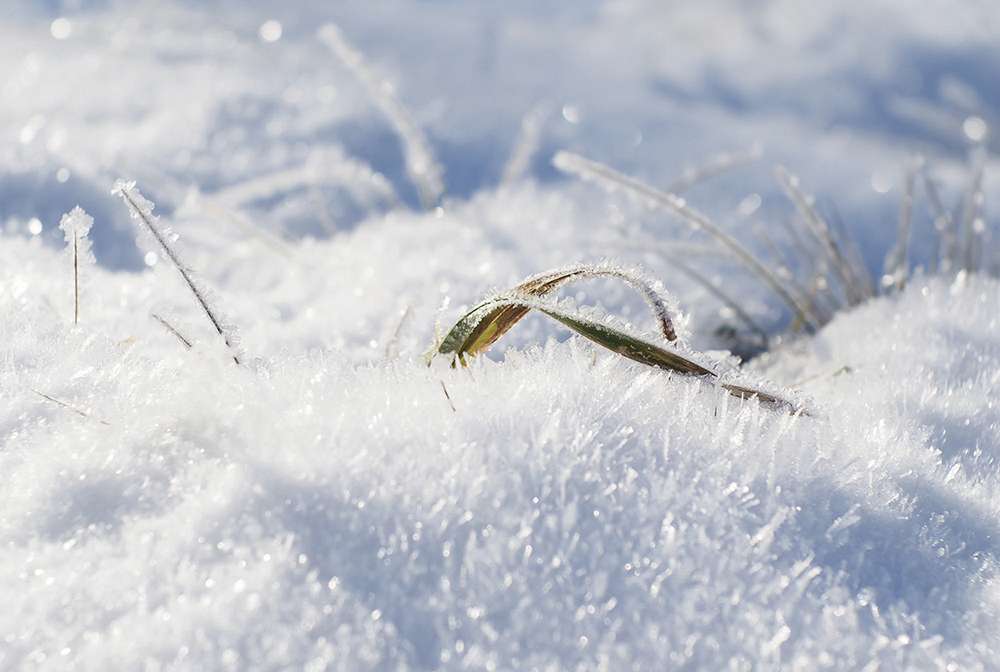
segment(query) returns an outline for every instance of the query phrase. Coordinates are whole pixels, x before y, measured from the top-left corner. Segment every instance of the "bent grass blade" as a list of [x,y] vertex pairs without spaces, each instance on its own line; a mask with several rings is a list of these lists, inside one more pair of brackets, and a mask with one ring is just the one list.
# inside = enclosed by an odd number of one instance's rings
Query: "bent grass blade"
[[756,396],[763,402],[788,408],[794,413],[803,412],[795,404],[779,397],[751,388],[719,381],[716,373],[682,355],[630,334],[610,324],[596,321],[577,310],[565,308],[543,296],[579,277],[593,277],[599,268],[606,275],[619,275],[611,270],[621,271],[612,266],[590,265],[554,271],[530,278],[513,289],[510,293],[485,300],[460,318],[439,344],[428,353],[427,364],[437,355],[448,355],[465,365],[467,356],[474,356],[483,352],[533,309],[547,315],[581,336],[624,357],[646,365],[686,375],[703,377],[719,383],[721,387],[731,394],[744,399]]

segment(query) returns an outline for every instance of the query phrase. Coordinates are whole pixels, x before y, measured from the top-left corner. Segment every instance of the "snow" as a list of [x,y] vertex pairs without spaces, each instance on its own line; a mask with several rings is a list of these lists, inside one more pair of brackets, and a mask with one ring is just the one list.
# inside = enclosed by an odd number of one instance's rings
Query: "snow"
[[[0,454],[0,668],[15,670],[998,670],[1000,519],[1000,291],[993,234],[997,199],[997,8],[993,3],[713,2],[698,6],[624,0],[555,3],[389,0],[361,4],[191,2],[10,4],[0,31]],[[619,189],[611,193],[557,171],[551,160],[560,150],[669,191],[762,259],[770,258],[756,227],[776,238],[795,212],[773,170],[785,165],[824,215],[847,231],[870,273],[905,286],[839,310],[813,335],[798,332],[782,300],[688,223]],[[643,366],[572,335],[546,316],[530,314],[467,368],[421,355],[479,301],[550,269],[591,264],[642,271],[641,291],[617,279],[588,279],[552,296],[660,343],[646,300],[655,289],[691,353],[731,381],[791,400],[802,412],[730,394],[712,380]],[[918,175],[914,192],[910,276],[891,266],[906,170],[918,155],[943,204],[965,225],[952,253],[975,261],[974,270],[941,269],[933,257],[939,215]],[[117,181],[153,219],[168,249],[153,245],[112,190]],[[239,364],[190,291],[191,281],[240,345]],[[725,153],[741,165],[692,186],[687,178]],[[71,231],[97,262],[82,265],[77,321]],[[768,351],[715,292],[722,291],[768,334]],[[363,58],[365,75],[340,61],[330,46]],[[447,196],[420,164],[439,159]],[[711,287],[680,271],[674,258],[700,271]]]

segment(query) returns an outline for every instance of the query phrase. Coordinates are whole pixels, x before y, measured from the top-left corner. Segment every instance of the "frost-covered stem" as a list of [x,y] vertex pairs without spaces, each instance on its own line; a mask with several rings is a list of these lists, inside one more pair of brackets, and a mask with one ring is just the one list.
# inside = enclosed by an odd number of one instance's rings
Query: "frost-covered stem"
[[80,324],[81,275],[85,263],[93,263],[93,256],[90,250],[90,241],[86,238],[94,220],[84,212],[82,208],[76,206],[73,210],[63,216],[59,226],[63,231],[73,257],[74,309],[74,324]]
[[672,211],[693,226],[703,230],[729,249],[742,262],[772,289],[789,307],[802,322],[808,333],[814,333],[816,326],[807,314],[808,310],[802,306],[791,296],[778,279],[737,241],[700,213],[686,206],[683,200],[672,194],[666,193],[614,170],[604,165],[565,151],[560,151],[553,160],[554,165],[561,170],[584,176],[592,176],[623,187]]
[[192,342],[184,336],[174,327],[162,317],[156,313],[150,313],[151,317],[161,324],[167,331],[175,336],[179,340],[180,340],[185,347],[190,350],[193,346]]
[[446,191],[442,170],[435,158],[429,142],[426,137],[413,122],[406,109],[392,93],[392,87],[381,80],[370,67],[361,53],[349,44],[338,27],[333,24],[326,24],[319,30],[319,37],[341,60],[365,86],[375,101],[389,119],[403,142],[407,167],[425,208],[431,210],[438,205]]
[[933,214],[936,233],[934,253],[929,270],[930,275],[936,274],[939,262],[942,270],[946,272],[950,270],[951,266],[949,250],[954,246],[954,217],[944,208],[936,188],[927,173],[923,171],[921,175],[923,187]]
[[575,280],[603,277],[615,277],[627,283],[642,295],[657,322],[658,331],[665,340],[674,341],[677,337],[668,309],[662,297],[656,291],[647,277],[638,269],[628,269],[606,262],[596,264],[577,264],[553,270],[527,279],[514,289],[514,293],[522,293],[529,296],[543,296]]
[[982,196],[980,189],[985,163],[985,156],[983,152],[977,152],[974,162],[974,172],[965,201],[962,220],[962,228],[964,232],[964,240],[962,260],[962,268],[967,271],[977,270],[974,267],[975,240],[977,236],[976,225],[980,200]]
[[843,254],[828,223],[812,206],[808,199],[799,187],[798,179],[790,174],[783,166],[777,166],[776,171],[779,180],[789,197],[798,208],[806,222],[820,242],[843,286],[850,305],[855,305],[874,295],[874,290],[863,274],[859,276]]
[[[89,419],[91,417],[89,413],[51,396],[32,388],[32,391],[40,396],[81,416]],[[104,425],[109,425],[108,421],[100,420],[98,421]]]
[[79,236],[75,231],[73,234],[73,253],[74,275],[74,324],[78,325],[80,316],[80,296],[79,273]]
[[726,154],[711,162],[698,168],[685,172],[683,176],[666,188],[665,192],[677,194],[698,184],[760,158],[763,148],[761,144],[755,144],[748,150],[731,154]]
[[522,121],[519,133],[510,156],[505,167],[500,183],[500,189],[509,189],[521,178],[528,168],[532,155],[537,151],[541,122],[547,111],[541,107],[525,115]]
[[761,343],[764,348],[768,347],[769,339],[766,331],[757,324],[750,315],[745,312],[737,303],[717,287],[707,278],[696,271],[685,263],[678,256],[666,256],[667,261],[703,287],[727,307],[753,331],[757,333],[761,339]]
[[909,234],[912,217],[913,195],[916,171],[921,161],[918,159],[909,166],[904,179],[904,186],[898,226],[898,238],[894,258],[887,269],[883,284],[894,285],[897,290],[902,290],[905,284],[907,274],[908,258]]
[[[163,233],[155,223],[155,219],[151,214],[151,208],[142,208],[136,201],[134,183],[127,183],[123,180],[117,180],[112,193],[120,194],[133,216],[141,222],[157,243],[164,254],[178,271],[198,303],[210,321],[217,332],[223,339],[227,347],[235,351],[235,347],[222,322],[210,305],[202,291],[176,252],[167,241]],[[234,353],[233,358],[237,365],[241,363],[238,355]]]

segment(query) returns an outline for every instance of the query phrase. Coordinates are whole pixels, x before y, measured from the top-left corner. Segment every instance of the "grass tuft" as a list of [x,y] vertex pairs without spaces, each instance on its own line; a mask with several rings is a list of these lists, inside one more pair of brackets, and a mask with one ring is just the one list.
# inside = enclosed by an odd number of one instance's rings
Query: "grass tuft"
[[666,193],[640,181],[616,171],[604,165],[565,151],[559,151],[553,159],[554,166],[565,172],[600,181],[607,185],[621,187],[658,205],[665,208],[679,216],[697,229],[704,231],[725,247],[742,263],[764,282],[785,302],[808,333],[814,333],[818,325],[807,304],[793,296],[778,277],[752,254],[747,248],[701,213],[689,207],[684,200],[671,193]]

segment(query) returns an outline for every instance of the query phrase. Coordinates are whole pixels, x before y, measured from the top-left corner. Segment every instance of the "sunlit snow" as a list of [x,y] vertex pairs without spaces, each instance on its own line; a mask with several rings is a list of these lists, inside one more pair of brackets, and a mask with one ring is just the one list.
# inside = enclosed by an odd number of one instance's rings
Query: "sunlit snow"
[[[401,0],[362,2],[10,2],[0,29],[0,553],[0,669],[7,670],[868,670],[1000,670],[1000,288],[997,243],[1000,6],[987,2],[741,2]],[[789,406],[736,397],[714,381],[632,362],[532,314],[466,368],[423,356],[450,326],[486,295],[554,267],[612,260],[658,279],[685,345],[745,385],[791,401]],[[816,333],[733,253],[653,200],[559,171],[554,156],[586,158],[663,191],[743,244],[784,283],[796,274],[816,302]],[[782,179],[830,223],[882,294],[839,302],[826,259],[795,258],[797,209]],[[559,294],[650,339],[659,338],[643,295],[615,280],[589,280]],[[160,244],[121,200],[136,193],[136,211],[157,225]],[[911,222],[905,254],[898,253],[899,221]]]

